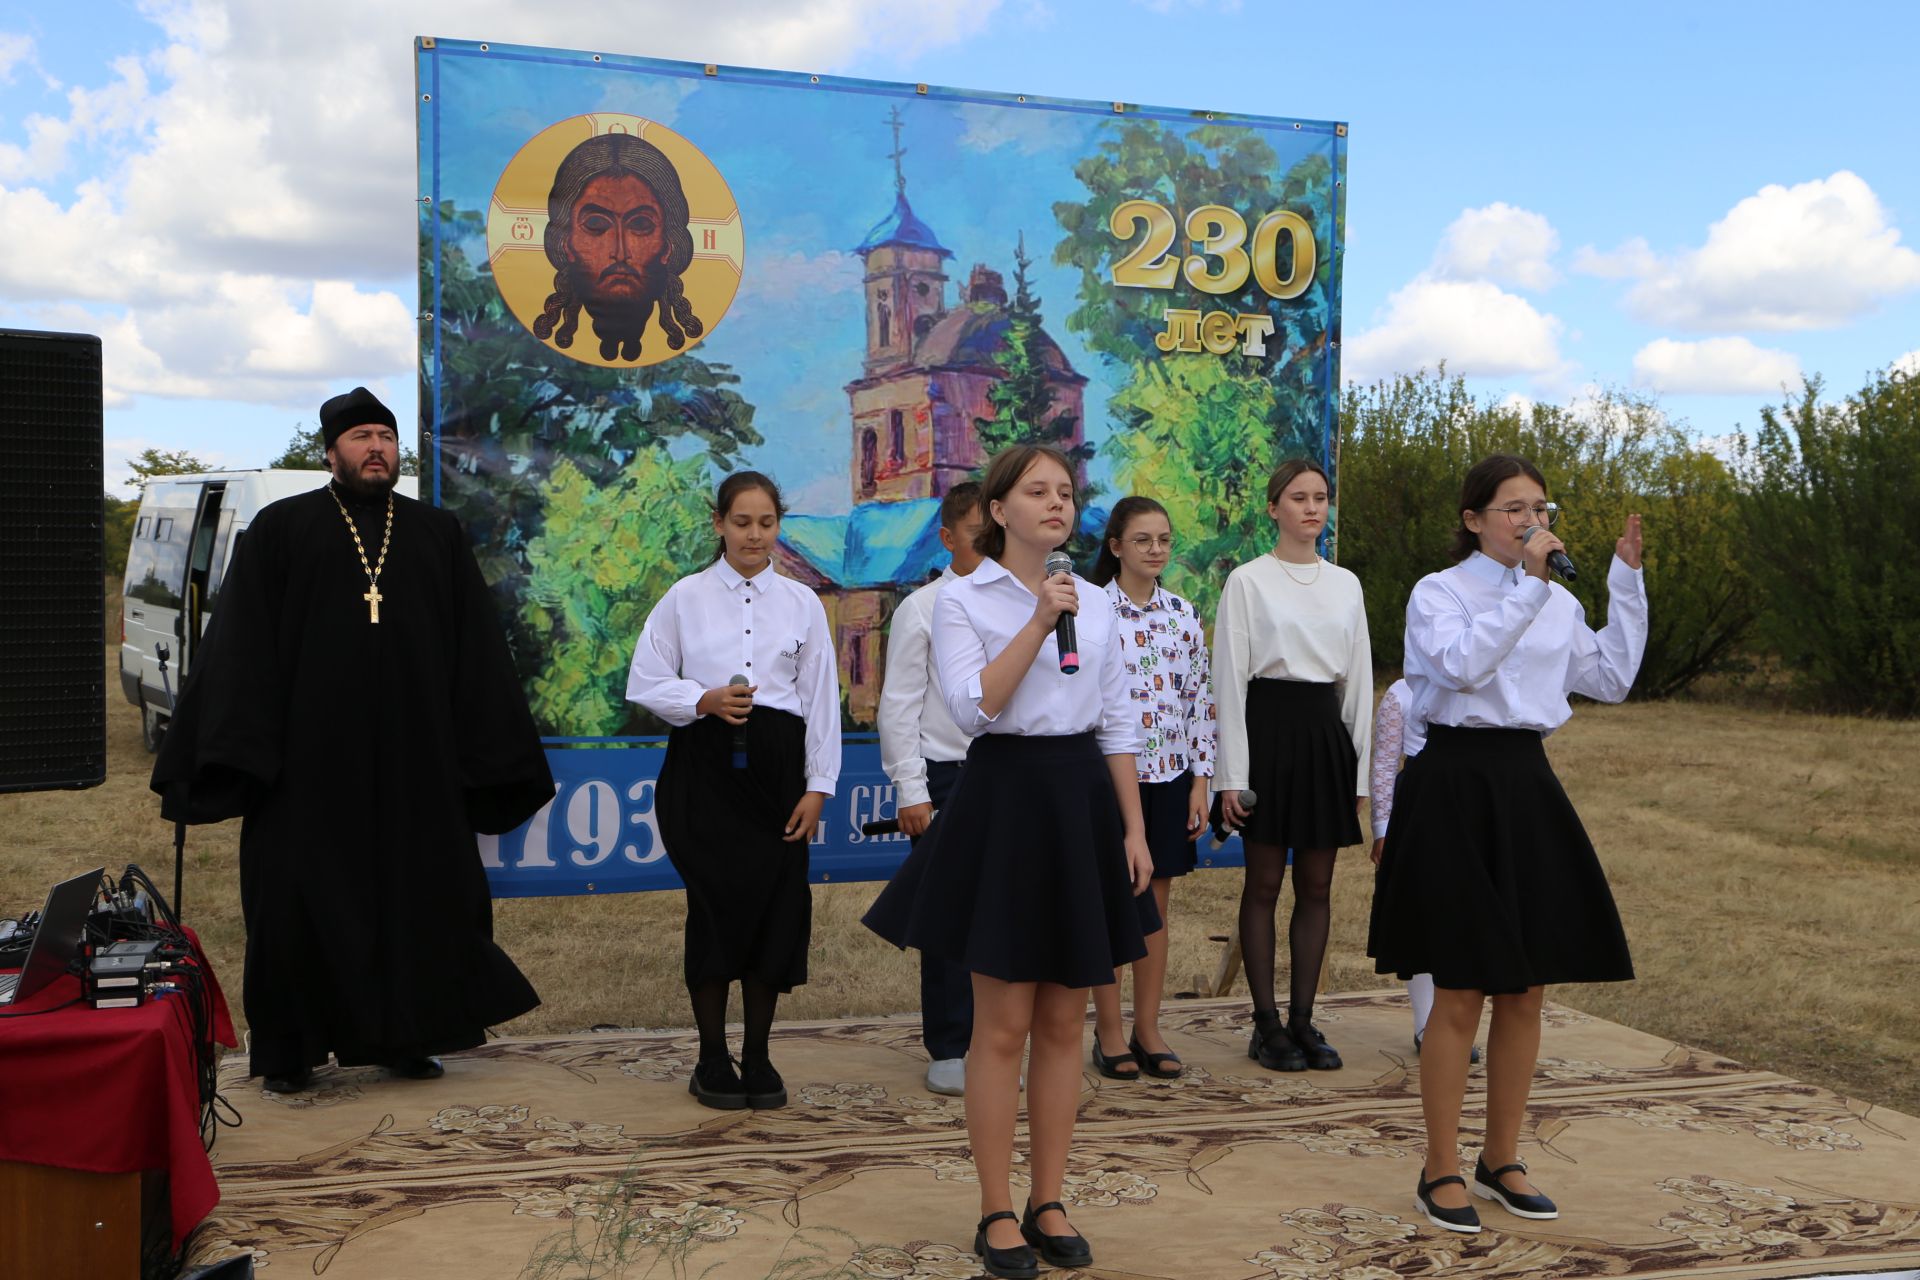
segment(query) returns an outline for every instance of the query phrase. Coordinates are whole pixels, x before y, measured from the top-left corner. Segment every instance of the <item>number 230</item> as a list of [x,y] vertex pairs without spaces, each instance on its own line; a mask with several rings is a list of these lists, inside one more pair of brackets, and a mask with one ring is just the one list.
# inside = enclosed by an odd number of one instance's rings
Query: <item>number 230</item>
[[[1240,212],[1211,203],[1194,208],[1185,219],[1186,234],[1201,252],[1182,257],[1169,254],[1177,234],[1175,216],[1162,205],[1142,199],[1129,199],[1116,207],[1109,218],[1110,232],[1121,241],[1129,240],[1144,223],[1146,234],[1140,243],[1112,266],[1112,279],[1115,286],[1152,289],[1171,289],[1182,274],[1192,287],[1209,294],[1222,295],[1240,292],[1251,274],[1263,291],[1279,301],[1299,297],[1311,285],[1316,267],[1316,248],[1311,225],[1300,215],[1287,209],[1271,211],[1253,228],[1250,250],[1246,223]],[[1278,273],[1279,242],[1283,234],[1290,239],[1292,250],[1290,269],[1284,280]],[[1209,270],[1208,256],[1219,260],[1219,270]]]

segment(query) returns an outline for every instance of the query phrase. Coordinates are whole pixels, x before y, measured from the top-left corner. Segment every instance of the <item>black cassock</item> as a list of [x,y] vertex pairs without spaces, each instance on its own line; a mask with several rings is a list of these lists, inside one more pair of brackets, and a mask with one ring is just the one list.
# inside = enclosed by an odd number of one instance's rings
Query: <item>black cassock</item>
[[[491,900],[474,833],[511,831],[552,797],[553,781],[482,576],[458,521],[437,509],[395,494],[391,543],[379,581],[379,623],[369,622],[366,575],[330,486],[262,508],[235,551],[150,781],[166,817],[199,824],[242,816],[241,889],[247,936],[243,1002],[252,1037],[251,1073],[277,1076],[322,1063],[330,1050],[345,1065],[380,1063],[478,1046],[487,1029],[539,1004],[533,988],[492,938]],[[344,497],[371,563],[380,553],[387,502]]]

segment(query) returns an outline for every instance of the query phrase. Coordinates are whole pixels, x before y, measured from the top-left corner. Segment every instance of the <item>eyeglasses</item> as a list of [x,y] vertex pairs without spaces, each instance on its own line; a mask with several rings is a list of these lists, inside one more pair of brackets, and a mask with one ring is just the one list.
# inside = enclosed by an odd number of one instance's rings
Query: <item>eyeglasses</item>
[[1516,525],[1523,524],[1530,515],[1537,524],[1550,527],[1556,523],[1562,513],[1562,508],[1556,504],[1549,502],[1530,506],[1520,503],[1497,507],[1488,507],[1477,509],[1483,513],[1496,511],[1506,515],[1510,523]]
[[1145,535],[1135,535],[1125,540],[1130,547],[1139,552],[1154,550],[1171,550],[1174,544],[1172,536],[1170,534],[1157,536]]

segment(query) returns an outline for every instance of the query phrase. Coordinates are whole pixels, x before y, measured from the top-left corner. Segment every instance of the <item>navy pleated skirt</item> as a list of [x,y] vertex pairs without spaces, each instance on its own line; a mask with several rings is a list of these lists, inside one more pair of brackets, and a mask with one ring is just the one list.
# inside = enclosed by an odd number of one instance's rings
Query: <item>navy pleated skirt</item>
[[1352,737],[1341,717],[1339,696],[1334,684],[1258,678],[1248,682],[1246,708],[1249,761],[1248,785],[1257,798],[1242,832],[1244,839],[1299,850],[1338,848],[1363,842],[1355,801],[1359,762]]
[[1379,973],[1407,978],[1426,971],[1440,987],[1514,994],[1538,985],[1628,980],[1634,976],[1627,941],[1607,880],[1585,829],[1549,764],[1540,733],[1521,729],[1473,729],[1433,724],[1423,749],[1400,773],[1372,906],[1368,948]]
[[1162,926],[1151,892],[1134,895],[1127,871],[1121,818],[1109,768],[1092,733],[1063,736],[982,735],[973,741],[955,790],[927,832],[864,917],[864,923],[887,941],[953,962],[970,972],[1010,982],[1047,982],[1078,989],[1111,983],[1114,969],[1146,955],[1145,936]]

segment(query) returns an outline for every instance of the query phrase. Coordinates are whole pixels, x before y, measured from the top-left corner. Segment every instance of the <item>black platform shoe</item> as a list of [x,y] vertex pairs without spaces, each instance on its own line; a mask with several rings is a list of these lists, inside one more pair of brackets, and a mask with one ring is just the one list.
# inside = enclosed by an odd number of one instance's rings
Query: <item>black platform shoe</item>
[[973,1251],[981,1260],[988,1275],[1013,1280],[1032,1280],[1039,1275],[1038,1261],[1032,1248],[1026,1244],[1004,1249],[990,1246],[987,1241],[987,1227],[991,1222],[1002,1219],[1018,1222],[1016,1215],[1009,1209],[986,1215],[978,1223]]
[[1526,1172],[1525,1165],[1517,1162],[1489,1171],[1482,1156],[1475,1162],[1474,1181],[1469,1189],[1475,1196],[1498,1203],[1510,1213],[1519,1217],[1537,1220],[1553,1220],[1559,1217],[1557,1206],[1544,1195],[1519,1193],[1508,1189],[1499,1180],[1509,1172]]
[[1267,1069],[1285,1072],[1299,1072],[1307,1069],[1307,1058],[1290,1037],[1282,1023],[1277,1010],[1256,1010],[1253,1016],[1253,1026],[1248,1049],[1248,1057]]
[[1307,1020],[1289,1021],[1288,1035],[1299,1048],[1303,1055],[1308,1068],[1314,1070],[1338,1070],[1344,1065],[1340,1054],[1330,1046],[1323,1035]]
[[[1091,1061],[1101,1076],[1105,1078],[1126,1081],[1137,1081],[1142,1077],[1137,1057],[1131,1049],[1121,1054],[1109,1055],[1103,1052],[1096,1033],[1091,1050]],[[1129,1065],[1132,1070],[1122,1070]]]
[[741,1069],[741,1079],[746,1105],[755,1110],[781,1108],[787,1104],[788,1095],[782,1078],[769,1060],[744,1060]]
[[697,1064],[689,1080],[689,1093],[702,1105],[713,1109],[728,1110],[744,1109],[749,1104],[731,1058],[702,1059]]
[[1053,1209],[1065,1214],[1064,1206],[1058,1201],[1052,1201],[1036,1206],[1029,1201],[1021,1222],[1021,1232],[1024,1239],[1049,1266],[1067,1268],[1084,1268],[1090,1266],[1093,1260],[1090,1244],[1080,1235],[1049,1235],[1042,1232],[1037,1225],[1038,1215]]
[[430,1056],[421,1056],[400,1059],[387,1064],[387,1069],[391,1075],[401,1078],[417,1080],[428,1080],[441,1078],[444,1074],[444,1067],[440,1059]]
[[308,1089],[312,1082],[313,1071],[309,1068],[303,1068],[297,1071],[282,1074],[268,1075],[263,1078],[262,1085],[265,1091],[278,1094],[288,1094],[302,1092]]
[[1471,1205],[1461,1208],[1449,1208],[1436,1205],[1431,1198],[1431,1192],[1434,1188],[1450,1183],[1457,1183],[1466,1186],[1464,1179],[1456,1175],[1444,1175],[1428,1182],[1423,1175],[1417,1183],[1416,1207],[1432,1224],[1446,1230],[1463,1234],[1478,1234],[1482,1229],[1477,1213]]

